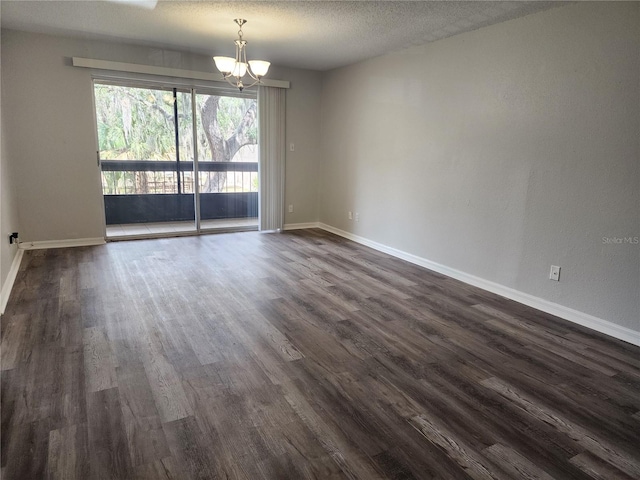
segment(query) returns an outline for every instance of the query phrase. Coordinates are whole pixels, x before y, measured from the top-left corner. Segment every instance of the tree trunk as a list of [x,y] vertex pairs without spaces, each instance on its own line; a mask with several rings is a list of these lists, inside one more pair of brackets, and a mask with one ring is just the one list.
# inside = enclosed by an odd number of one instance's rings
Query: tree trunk
[[[255,138],[251,138],[250,134],[250,130],[256,120],[257,108],[256,100],[252,102],[235,131],[228,139],[223,139],[217,118],[220,98],[219,96],[209,96],[202,107],[201,112],[202,125],[213,156],[212,161],[226,162],[230,162],[239,150],[245,145],[257,143]],[[202,190],[202,193],[213,192],[221,192],[224,188],[226,181],[226,172],[217,172],[209,177]]]
[[202,125],[213,156],[212,161],[229,161],[225,151],[226,149],[225,140],[223,139],[217,119],[219,103],[221,97],[217,96],[209,96],[205,102],[201,110]]
[[[212,161],[227,161],[225,155],[225,142],[222,137],[217,119],[217,115],[220,98],[219,96],[209,96],[202,107],[201,112],[201,116],[203,128],[212,153]],[[222,192],[226,182],[226,172],[215,172],[213,175],[209,174],[201,193]]]
[[244,146],[250,144],[255,144],[257,140],[251,138],[249,134],[250,129],[254,124],[256,120],[257,106],[255,100],[247,110],[233,135],[226,140],[226,150],[228,154],[229,161],[231,161],[237,152]]

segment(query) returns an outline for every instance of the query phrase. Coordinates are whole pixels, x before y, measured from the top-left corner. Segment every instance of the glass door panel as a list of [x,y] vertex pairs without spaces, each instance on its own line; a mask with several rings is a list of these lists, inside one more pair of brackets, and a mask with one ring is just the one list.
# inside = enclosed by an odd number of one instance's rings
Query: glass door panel
[[96,83],[94,87],[99,150],[102,174],[102,184],[108,237],[147,236],[196,231],[194,202],[193,143],[191,98],[190,91]]
[[195,94],[197,115],[196,124],[199,194],[200,230],[223,229],[258,229],[258,178],[257,99],[224,95],[199,92]]

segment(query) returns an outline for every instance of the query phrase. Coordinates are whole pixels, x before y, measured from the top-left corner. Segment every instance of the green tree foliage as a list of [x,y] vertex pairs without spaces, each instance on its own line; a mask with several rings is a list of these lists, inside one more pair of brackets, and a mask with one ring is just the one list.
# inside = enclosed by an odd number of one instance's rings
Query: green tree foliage
[[[138,88],[96,83],[95,90],[96,113],[100,158],[104,160],[137,160],[176,161],[176,152],[174,122],[173,91],[153,88]],[[198,158],[202,161],[234,161],[220,154],[214,155],[214,136],[210,133],[215,131],[219,141],[233,146],[228,153],[235,153],[244,145],[257,143],[257,128],[255,122],[255,99],[238,98],[225,96],[215,97],[216,110],[214,115],[204,116],[205,105],[212,96],[199,94],[195,96],[199,122],[197,130]],[[167,186],[163,186],[163,191],[158,192],[149,186],[169,181],[169,190],[175,189],[176,176],[162,172],[104,172],[103,177],[104,193],[167,193]],[[177,101],[180,157],[180,161],[194,161],[192,122],[193,111],[190,92],[177,92]],[[216,188],[223,188],[225,180],[221,176],[216,182]],[[254,112],[248,117],[247,112]]]
[[[171,91],[97,84],[95,89],[96,109],[100,155],[102,159],[137,160],[175,160],[173,96]],[[181,135],[190,135],[190,125],[188,130],[183,126]],[[179,125],[181,124],[183,115],[179,115]]]

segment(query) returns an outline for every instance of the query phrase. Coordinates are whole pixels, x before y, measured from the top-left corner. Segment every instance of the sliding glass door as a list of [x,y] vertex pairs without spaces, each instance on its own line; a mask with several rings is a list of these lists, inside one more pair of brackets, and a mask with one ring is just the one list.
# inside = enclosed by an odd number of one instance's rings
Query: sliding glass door
[[96,114],[107,237],[148,236],[182,234],[211,229],[257,229],[258,205],[258,184],[256,99],[246,95],[239,97],[213,92],[197,92],[193,89],[119,84],[95,82]]
[[196,133],[198,140],[198,164],[200,225],[203,230],[222,228],[230,229],[257,228],[258,214],[258,171],[257,98],[235,97],[198,92],[195,94],[197,109]]

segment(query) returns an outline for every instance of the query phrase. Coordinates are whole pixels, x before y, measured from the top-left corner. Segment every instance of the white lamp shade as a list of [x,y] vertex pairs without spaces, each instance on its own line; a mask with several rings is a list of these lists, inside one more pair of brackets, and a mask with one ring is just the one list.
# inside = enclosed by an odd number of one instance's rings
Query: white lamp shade
[[232,75],[239,78],[243,77],[246,73],[247,69],[247,63],[241,62],[235,62],[235,64]]
[[265,76],[268,71],[271,62],[256,60],[252,60],[248,62],[252,72],[255,76],[260,77]]
[[233,71],[235,67],[236,62],[234,58],[230,57],[218,56],[214,56],[213,58],[216,66],[220,72],[227,74]]

